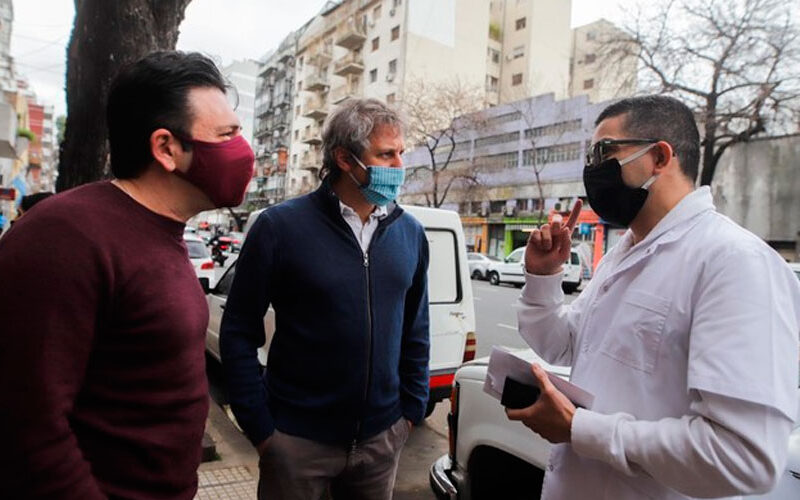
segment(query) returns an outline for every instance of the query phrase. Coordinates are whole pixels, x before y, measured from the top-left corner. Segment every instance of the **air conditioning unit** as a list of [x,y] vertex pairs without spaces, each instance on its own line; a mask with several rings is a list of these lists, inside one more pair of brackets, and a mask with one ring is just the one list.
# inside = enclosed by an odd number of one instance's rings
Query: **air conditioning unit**
[[515,206],[506,206],[504,212],[507,217],[512,217],[516,215],[517,213],[517,207]]
[[487,217],[489,213],[488,207],[482,206],[478,209],[478,215],[482,217]]
[[395,78],[395,73],[387,73],[386,77],[386,81],[388,82],[392,82]]

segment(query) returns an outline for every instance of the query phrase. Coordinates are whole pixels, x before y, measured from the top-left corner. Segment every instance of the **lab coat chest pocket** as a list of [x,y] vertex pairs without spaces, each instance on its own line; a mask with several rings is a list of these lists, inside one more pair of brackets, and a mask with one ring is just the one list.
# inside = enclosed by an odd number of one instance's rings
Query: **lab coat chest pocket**
[[630,367],[650,374],[655,368],[664,334],[666,320],[670,307],[670,300],[644,291],[630,289],[625,292],[622,303],[619,307],[600,347],[600,352]]

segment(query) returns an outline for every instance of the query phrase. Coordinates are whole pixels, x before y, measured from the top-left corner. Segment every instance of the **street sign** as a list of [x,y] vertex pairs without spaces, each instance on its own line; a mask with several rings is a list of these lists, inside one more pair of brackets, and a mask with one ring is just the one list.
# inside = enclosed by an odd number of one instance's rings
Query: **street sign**
[[16,198],[16,190],[13,188],[0,188],[0,200],[5,200],[14,201]]

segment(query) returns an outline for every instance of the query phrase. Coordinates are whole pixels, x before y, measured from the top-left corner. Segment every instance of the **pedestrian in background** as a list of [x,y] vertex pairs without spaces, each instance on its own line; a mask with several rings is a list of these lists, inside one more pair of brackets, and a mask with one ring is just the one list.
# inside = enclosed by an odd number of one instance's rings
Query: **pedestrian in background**
[[54,196],[23,217],[0,242],[0,273],[6,293],[0,303],[2,321],[0,359],[0,428],[5,430],[0,468],[0,498],[95,499],[115,498],[192,499],[195,494],[208,401],[204,348],[209,309],[182,239],[185,221],[203,210],[240,204],[253,171],[253,152],[240,133],[240,124],[225,96],[226,82],[212,61],[198,54],[159,51],[122,70],[111,86],[107,107],[111,168],[116,180],[88,184]]
[[567,224],[557,221],[531,233],[525,255],[526,279],[518,315],[520,334],[546,362],[572,366],[571,381],[596,396],[591,410],[576,407],[550,383],[540,366],[533,367],[544,393],[535,404],[523,410],[508,410],[509,419],[519,420],[557,446],[553,447],[541,497],[549,499],[669,499],[725,497],[767,492],[774,486],[786,462],[788,437],[797,414],[798,336],[800,329],[800,284],[781,257],[760,239],[715,211],[709,187],[694,188],[700,156],[699,135],[692,111],[682,103],[665,95],[622,99],[600,113],[583,175],[590,206],[605,221],[630,228],[618,244],[603,258],[587,288],[572,304],[564,305],[560,267],[570,252],[572,231],[581,205],[578,201]]
[[[235,418],[260,453],[259,499],[317,499],[329,488],[334,499],[390,499],[401,450],[413,425],[423,421],[428,397],[429,337],[427,287],[428,244],[422,225],[394,202],[404,178],[401,155],[404,150],[403,125],[397,113],[375,99],[349,99],[330,115],[323,132],[322,184],[317,191],[264,210],[250,230],[242,250],[223,319],[220,338],[221,358]],[[256,351],[265,341],[263,317],[272,304],[276,325],[264,378],[260,377]]]

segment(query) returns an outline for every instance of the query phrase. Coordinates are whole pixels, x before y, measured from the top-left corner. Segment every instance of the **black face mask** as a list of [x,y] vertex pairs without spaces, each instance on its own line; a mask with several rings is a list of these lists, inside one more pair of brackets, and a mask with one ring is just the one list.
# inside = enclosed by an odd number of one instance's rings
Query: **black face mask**
[[[603,161],[597,166],[585,166],[583,173],[583,180],[590,206],[604,221],[619,226],[628,227],[638,214],[643,206],[649,193],[647,189],[655,179],[654,175],[639,188],[629,188],[623,181],[621,170],[622,165],[637,158],[642,155],[637,153],[628,158],[624,159],[622,163],[614,157]],[[639,152],[643,154],[646,150]]]

